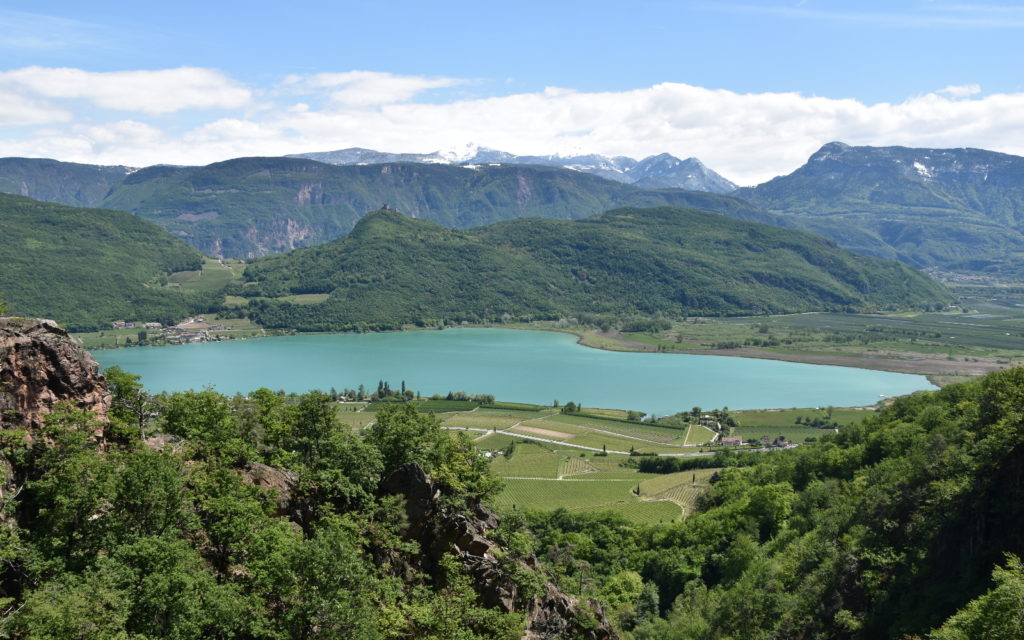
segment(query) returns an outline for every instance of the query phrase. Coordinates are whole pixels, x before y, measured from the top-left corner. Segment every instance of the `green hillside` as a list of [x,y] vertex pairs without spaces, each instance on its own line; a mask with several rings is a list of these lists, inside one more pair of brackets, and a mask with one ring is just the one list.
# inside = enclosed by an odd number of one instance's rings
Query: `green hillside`
[[129,173],[124,168],[83,165],[47,160],[0,158],[0,191],[76,206],[99,206],[135,213],[158,224],[210,256],[250,258],[318,244],[346,235],[363,214],[385,204],[419,218],[458,228],[473,227],[519,217],[577,219],[620,206],[683,206],[792,227],[784,218],[776,218],[732,197],[674,189],[645,190],[568,169],[536,166],[480,166],[473,168],[446,165],[399,163],[353,166],[336,166],[299,158],[242,158],[199,167],[157,165]]
[[917,149],[897,147],[854,147],[832,142],[813,155],[806,164],[789,175],[779,177],[757,187],[738,190],[733,194],[769,211],[789,217],[792,223],[833,239],[846,248],[881,257],[898,259],[917,268],[934,267],[944,270],[987,273],[1019,277],[1024,275],[1024,158],[976,149]]
[[65,162],[50,159],[22,158],[0,158],[0,192],[25,196],[38,200],[60,203],[72,206],[98,207],[114,187],[120,184],[130,170],[126,167],[93,165]]
[[161,286],[170,272],[200,268],[202,255],[151,223],[124,212],[70,207],[37,201],[18,196],[0,194],[0,289],[13,314],[53,319],[77,330],[100,328],[117,319],[155,320],[166,321],[209,305],[206,297],[181,293]]
[[[618,209],[581,221],[532,219],[510,221],[470,230],[449,229],[391,211],[378,211],[363,218],[349,236],[321,246],[251,262],[246,274],[253,283],[234,291],[256,299],[249,305],[254,319],[267,326],[315,330],[398,327],[402,324],[552,318],[579,313],[697,315],[778,313],[820,310],[854,310],[941,305],[952,301],[947,290],[906,266],[849,253],[816,236],[693,210],[666,207],[649,209]],[[330,294],[323,303],[300,305],[267,299],[297,294]]]
[[153,167],[132,174],[104,200],[104,206],[133,212],[169,230],[209,255],[248,258],[319,244],[346,235],[364,213],[387,205],[420,219],[432,220],[448,227],[468,228],[520,217],[577,219],[619,206],[688,206],[754,220],[759,215],[751,207],[735,199],[705,193],[674,190],[646,191],[579,172],[537,166],[485,166],[473,168],[424,164],[391,164],[356,166],[335,166],[298,158],[241,158],[197,168]]

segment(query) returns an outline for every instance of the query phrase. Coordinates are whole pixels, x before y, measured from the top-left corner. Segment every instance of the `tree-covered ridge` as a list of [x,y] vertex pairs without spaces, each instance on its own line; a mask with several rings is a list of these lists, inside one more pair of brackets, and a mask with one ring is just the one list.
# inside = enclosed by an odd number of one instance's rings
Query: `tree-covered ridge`
[[50,159],[9,157],[0,159],[0,192],[25,196],[39,200],[81,207],[97,207],[130,172],[129,168],[121,166],[105,166],[63,162]]
[[[579,584],[584,571],[597,592],[611,581],[635,574],[638,580],[622,616],[637,639],[694,640],[717,638],[876,638],[931,639],[1019,638],[1024,607],[1024,576],[1019,559],[1024,551],[1024,369],[1012,369],[975,381],[902,398],[871,418],[816,443],[769,455],[720,471],[702,512],[678,524],[638,528],[609,516],[576,516],[564,511],[527,517],[535,536],[531,549],[554,560],[552,571],[562,576],[562,585]],[[646,586],[653,585],[664,616],[656,620],[642,608]]]
[[664,207],[652,209],[620,209],[580,221],[522,219],[470,230],[449,229],[391,211],[379,211],[365,216],[348,237],[321,246],[256,261],[249,265],[246,276],[256,283],[237,288],[236,293],[258,298],[307,293],[331,294],[321,304],[299,305],[258,299],[249,304],[252,316],[267,327],[293,327],[305,330],[395,328],[408,323],[429,324],[442,321],[495,321],[503,318],[540,319],[581,313],[694,315],[779,313],[819,310],[855,310],[942,305],[952,300],[943,287],[905,266],[853,254],[815,236],[698,211]]
[[645,190],[585,173],[554,167],[484,165],[472,168],[445,165],[394,163],[354,166],[336,166],[299,158],[239,158],[201,167],[151,166],[126,175],[87,165],[13,158],[0,161],[0,191],[35,194],[37,198],[80,206],[101,206],[135,213],[182,237],[189,244],[212,256],[248,258],[319,244],[346,235],[364,213],[387,204],[411,215],[461,229],[526,216],[577,219],[620,206],[686,206],[747,219],[773,219],[738,199],[708,193],[677,190]]
[[73,208],[0,193],[0,289],[9,305],[9,312],[20,315],[52,318],[75,329],[90,329],[109,325],[110,320],[129,319],[167,321],[209,306],[210,300],[161,287],[170,272],[200,268],[202,255],[153,224],[127,213],[108,210]]

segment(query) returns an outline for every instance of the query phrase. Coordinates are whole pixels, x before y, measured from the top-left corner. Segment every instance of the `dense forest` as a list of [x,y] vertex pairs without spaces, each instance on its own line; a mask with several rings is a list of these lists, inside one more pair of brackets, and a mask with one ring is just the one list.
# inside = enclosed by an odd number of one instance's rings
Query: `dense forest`
[[[336,421],[330,395],[314,392],[294,399],[260,389],[246,397],[227,398],[209,390],[151,397],[144,393],[133,376],[114,370],[107,373],[116,395],[110,424],[99,424],[89,414],[66,406],[50,414],[43,434],[5,428],[1,445],[13,495],[5,495],[0,530],[1,637],[42,639],[99,638],[436,638],[519,638],[524,616],[480,606],[467,574],[453,556],[442,555],[430,574],[420,568],[420,548],[397,534],[406,518],[400,499],[379,493],[379,482],[409,462],[429,471],[447,509],[464,512],[499,486],[468,441],[441,430],[433,418],[396,405],[381,411],[376,424],[361,437]],[[276,491],[258,485],[277,478]]]
[[83,209],[36,201],[24,197],[0,194],[0,292],[10,306],[10,312],[25,316],[51,317],[75,330],[90,330],[108,326],[115,319],[141,319],[167,322],[218,305],[222,296],[188,294],[162,286],[171,272],[201,268],[202,255],[153,224],[125,212],[96,209]]
[[[409,324],[544,319],[583,313],[654,316],[729,315],[802,312],[815,310],[860,311],[900,308],[940,308],[954,299],[941,285],[900,264],[850,253],[817,236],[690,209],[665,208],[619,209],[578,221],[521,219],[469,230],[454,230],[385,210],[366,215],[348,237],[320,246],[253,261],[246,270],[247,284],[231,292],[257,299],[249,306],[251,317],[264,326],[316,330],[387,329]],[[304,305],[265,299],[307,293],[331,294],[325,302]]]
[[[110,424],[95,423],[90,414],[64,407],[49,415],[44,434],[5,429],[2,442],[9,487],[3,504],[0,585],[4,601],[0,635],[15,638],[518,638],[524,617],[486,606],[455,557],[442,556],[430,572],[415,559],[428,551],[398,533],[409,523],[397,499],[380,490],[384,478],[411,462],[430,472],[446,510],[467,514],[499,488],[469,441],[439,428],[437,420],[400,403],[382,407],[376,423],[359,435],[337,421],[329,395],[317,392],[288,397],[264,389],[231,399],[209,390],[153,396],[144,393],[133,376],[115,369],[109,375],[115,398]],[[491,535],[503,545],[490,551],[518,585],[519,598],[531,598],[551,578],[565,591],[595,599],[624,636],[638,639],[745,638],[1019,638],[1024,601],[1024,495],[1024,370],[1018,369],[898,400],[879,413],[820,442],[791,450],[735,457],[745,463],[720,470],[700,512],[679,523],[640,527],[612,514],[507,513]],[[578,629],[594,628],[601,610],[578,614]],[[261,486],[257,478],[285,477],[286,493]]]

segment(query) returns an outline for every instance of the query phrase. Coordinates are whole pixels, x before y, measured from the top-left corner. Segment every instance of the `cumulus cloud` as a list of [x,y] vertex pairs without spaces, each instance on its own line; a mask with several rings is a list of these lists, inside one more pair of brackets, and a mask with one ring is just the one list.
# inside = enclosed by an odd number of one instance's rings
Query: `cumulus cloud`
[[244,107],[251,100],[252,94],[249,89],[239,85],[216,70],[188,67],[151,71],[92,72],[73,68],[55,68],[28,67],[0,73],[0,91],[51,99],[84,99],[103,109],[141,112],[153,115],[165,114],[186,109],[220,108],[225,109]]
[[[866,104],[856,100],[806,96],[798,93],[744,93],[672,83],[618,92],[586,92],[554,87],[531,93],[427,103],[415,101],[418,92],[457,85],[461,81],[449,78],[425,78],[359,71],[288,78],[274,100],[255,109],[247,101],[252,93],[215,74],[216,84],[242,90],[241,95],[218,102],[222,108],[234,100],[245,107],[207,122],[183,125],[179,121],[109,118],[109,122],[56,124],[45,131],[27,128],[18,136],[0,132],[0,155],[31,155],[105,164],[203,164],[238,156],[275,155],[358,146],[397,152],[424,152],[461,148],[470,142],[519,154],[594,153],[640,157],[665,152],[681,157],[695,156],[737,184],[755,184],[794,170],[825,142],[839,140],[855,145],[941,147],[977,147],[1024,155],[1024,93],[980,95],[975,85],[949,87],[897,103]],[[69,113],[50,107],[49,116],[32,120],[23,103],[0,97],[0,123],[31,125],[68,120]],[[170,105],[203,105],[197,98],[158,92]],[[49,88],[31,95],[58,102],[73,90]],[[0,74],[0,88],[6,80],[8,74]]]
[[426,90],[451,87],[464,84],[466,80],[444,77],[431,77],[399,75],[384,72],[362,71],[350,71],[339,73],[319,73],[307,77],[291,76],[285,80],[287,84],[310,90],[328,89],[330,97],[336,103],[348,106],[368,106],[394,103],[407,101]]
[[72,112],[54,106],[44,101],[35,100],[22,95],[0,91],[0,126],[25,126],[46,124],[71,121],[73,116]]
[[981,86],[977,84],[971,84],[969,85],[950,85],[938,91],[938,93],[945,94],[955,98],[964,98],[981,93]]

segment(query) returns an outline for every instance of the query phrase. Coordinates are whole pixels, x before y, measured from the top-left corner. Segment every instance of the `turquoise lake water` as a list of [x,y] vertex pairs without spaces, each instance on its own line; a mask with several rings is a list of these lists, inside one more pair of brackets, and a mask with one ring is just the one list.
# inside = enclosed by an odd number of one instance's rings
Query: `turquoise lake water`
[[225,394],[244,393],[262,387],[300,392],[312,389],[376,388],[379,380],[386,380],[396,389],[404,379],[407,387],[427,396],[452,391],[493,394],[500,400],[547,404],[574,401],[586,407],[633,409],[662,416],[695,407],[733,409],[871,405],[882,397],[935,388],[924,376],[757,359],[696,355],[612,352],[579,346],[574,336],[562,333],[476,328],[366,334],[318,334],[160,347],[141,347],[93,352],[102,367],[117,365],[142,377],[143,384],[152,392],[200,389],[208,385]]

